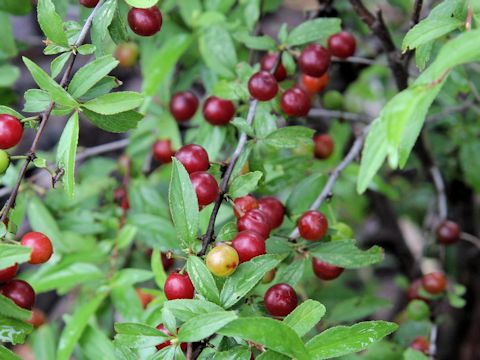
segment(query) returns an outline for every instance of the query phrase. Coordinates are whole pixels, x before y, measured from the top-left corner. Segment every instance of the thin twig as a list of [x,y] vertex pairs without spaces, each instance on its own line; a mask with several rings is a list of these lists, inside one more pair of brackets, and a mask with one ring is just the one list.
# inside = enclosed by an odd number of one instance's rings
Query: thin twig
[[129,143],[129,139],[123,139],[116,141],[96,146],[84,149],[85,150],[79,152],[76,158],[76,161],[80,161],[93,156],[122,149],[126,147]]
[[320,108],[312,108],[309,113],[308,117],[331,118],[336,118],[354,122],[366,123],[367,124],[371,122],[372,118],[366,115],[348,112],[332,110],[328,110]]
[[352,56],[347,58],[341,58],[333,56],[332,56],[331,60],[333,61],[331,62],[348,63],[352,63],[368,65],[376,65],[387,66],[387,64],[383,63],[379,63],[379,62],[372,59],[365,58]]
[[460,239],[468,242],[474,245],[479,249],[480,249],[480,238],[468,233],[462,232],[460,236]]

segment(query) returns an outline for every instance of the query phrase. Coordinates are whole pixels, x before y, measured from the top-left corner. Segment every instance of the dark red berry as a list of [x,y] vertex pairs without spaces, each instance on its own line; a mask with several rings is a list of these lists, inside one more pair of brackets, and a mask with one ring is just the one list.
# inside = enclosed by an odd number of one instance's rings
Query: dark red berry
[[439,294],[445,291],[447,287],[447,280],[444,274],[440,272],[433,272],[423,276],[422,281],[422,285],[425,290],[429,293],[434,295]]
[[115,189],[114,194],[113,196],[116,203],[125,211],[127,211],[130,207],[129,199],[127,189],[123,186],[118,187],[120,188]]
[[161,255],[161,259],[164,270],[167,271],[173,266],[175,261],[174,258],[168,257],[167,254],[162,252]]
[[298,64],[301,71],[306,74],[313,77],[320,77],[326,73],[329,67],[330,63],[330,52],[322,46],[318,44],[311,44],[304,48],[298,60]]
[[276,228],[280,227],[284,219],[285,209],[283,205],[279,200],[274,197],[263,197],[258,201],[259,205],[259,209],[264,213],[271,224],[272,228]]
[[11,280],[3,285],[0,289],[0,291],[4,296],[9,298],[13,301],[20,307],[30,310],[33,306],[35,302],[35,293],[32,287],[26,282],[22,280]]
[[46,319],[46,317],[44,313],[40,309],[34,308],[32,310],[32,315],[29,321],[28,322],[35,328],[37,328],[41,326],[45,323]]
[[177,122],[182,122],[187,121],[192,118],[195,114],[198,108],[199,103],[197,97],[193,93],[188,91],[176,93],[171,99],[170,104],[170,112]]
[[313,210],[309,210],[302,215],[297,222],[298,229],[300,234],[304,239],[312,241],[316,241],[320,239],[325,236],[328,230],[328,223],[327,219],[321,212]]
[[202,171],[190,174],[190,179],[197,195],[198,203],[201,206],[205,206],[210,204],[216,200],[218,196],[219,192],[219,188],[216,179],[212,175],[207,172]]
[[327,134],[319,134],[314,136],[314,154],[317,159],[328,159],[333,152],[334,148],[334,142],[331,136]]
[[9,281],[14,278],[18,270],[19,266],[18,264],[15,264],[11,266],[4,269],[0,270],[0,283]]
[[224,125],[228,124],[235,114],[235,109],[234,105],[232,101],[219,98],[220,97],[212,96],[207,98],[203,106],[203,115],[207,122],[213,125]]
[[264,296],[264,304],[267,311],[270,315],[275,316],[286,316],[290,313],[296,308],[298,301],[296,293],[294,289],[289,285],[284,283],[274,285],[268,289]]
[[98,4],[99,0],[80,0],[80,4],[84,6],[85,7],[89,8],[93,8]]
[[461,231],[460,227],[457,223],[452,221],[446,220],[439,225],[436,231],[436,235],[438,240],[441,244],[448,245],[452,244],[456,242],[460,239]]
[[257,209],[255,209],[248,212],[243,216],[239,220],[238,218],[237,227],[238,231],[250,230],[258,233],[264,237],[264,238],[268,238],[271,230],[271,225],[269,221],[263,212]]
[[353,56],[355,52],[356,46],[356,41],[354,37],[351,33],[344,31],[333,35],[329,37],[328,42],[328,47],[332,55],[336,56],[340,58],[347,58]]
[[165,140],[157,140],[152,147],[153,155],[158,162],[163,163],[169,163],[173,160],[171,159],[175,154],[175,152],[172,147],[171,140],[167,139]]
[[200,171],[205,171],[209,169],[210,165],[208,154],[204,148],[198,145],[193,144],[189,144],[184,146],[177,151],[175,155],[178,161],[182,163],[189,174]]
[[194,295],[194,287],[187,273],[182,274],[175,272],[170,274],[169,274],[166,280],[164,288],[165,295],[168,300],[181,299],[193,299]]
[[[161,324],[156,327],[156,328],[168,336],[174,336],[163,326],[165,325]],[[166,347],[171,345],[171,341],[169,340],[165,341],[165,342],[158,345],[156,345],[157,350],[160,350]],[[187,343],[181,343],[180,346],[183,352],[187,350]]]
[[251,210],[259,208],[259,204],[257,200],[252,196],[251,195],[248,195],[234,199],[234,214],[237,219],[241,217]]
[[149,303],[153,301],[155,298],[154,296],[145,292],[141,289],[140,288],[136,288],[135,290],[140,301],[142,305],[143,309],[146,309]]
[[139,8],[131,8],[128,14],[128,21],[129,25],[133,32],[139,35],[144,36],[151,36],[157,33],[160,29],[162,25],[162,15],[157,6],[153,6],[153,7],[145,9]]
[[8,149],[17,145],[20,141],[22,137],[23,133],[23,127],[21,122],[15,117],[11,115],[7,114],[0,114],[0,149]]
[[290,116],[303,116],[307,115],[310,109],[311,105],[311,101],[309,95],[303,90],[298,87],[294,87],[285,91],[282,95],[280,101],[280,106],[283,111],[286,114]]
[[427,302],[430,300],[426,298],[419,295],[419,292],[422,287],[422,281],[421,279],[417,279],[413,281],[412,281],[407,291],[407,296],[409,300],[415,300],[413,299],[421,300]]
[[232,246],[237,252],[239,257],[240,263],[246,262],[255,257],[266,254],[265,238],[261,235],[257,233],[252,231],[246,230],[238,233],[235,237],[232,242]]
[[314,257],[312,257],[312,264],[313,270],[317,277],[318,277],[323,280],[332,280],[337,278],[344,270],[344,268],[335,266],[330,264],[326,262],[324,262]]
[[[267,54],[262,58],[261,63],[261,70],[267,71],[271,71],[277,62],[278,54]],[[280,82],[286,79],[287,75],[287,74],[286,70],[280,60],[280,62],[274,74],[275,79]]]
[[261,71],[254,74],[249,80],[248,85],[248,89],[252,97],[260,101],[268,101],[274,98],[278,91],[278,85],[276,80],[273,75],[266,71]]
[[428,354],[430,346],[430,344],[428,340],[424,337],[422,336],[418,336],[411,342],[410,346],[411,348],[419,351],[425,354]]
[[22,238],[20,243],[23,246],[32,248],[29,263],[32,264],[41,264],[47,262],[50,258],[53,253],[53,247],[51,242],[49,238],[42,233],[38,232],[27,232]]

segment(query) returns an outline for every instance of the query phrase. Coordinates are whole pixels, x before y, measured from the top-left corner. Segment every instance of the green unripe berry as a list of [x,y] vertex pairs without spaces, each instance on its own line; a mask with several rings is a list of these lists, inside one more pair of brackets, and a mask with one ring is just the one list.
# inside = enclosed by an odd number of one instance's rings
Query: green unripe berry
[[336,110],[337,109],[341,109],[343,106],[343,95],[339,92],[335,90],[329,90],[331,91],[326,91],[323,97],[323,104],[326,109]]
[[419,321],[427,319],[430,317],[430,310],[428,304],[421,300],[413,300],[408,304],[407,309],[407,314],[410,319],[417,321]]
[[9,155],[6,151],[2,150],[0,150],[0,174],[4,174],[8,168],[10,164],[10,159]]

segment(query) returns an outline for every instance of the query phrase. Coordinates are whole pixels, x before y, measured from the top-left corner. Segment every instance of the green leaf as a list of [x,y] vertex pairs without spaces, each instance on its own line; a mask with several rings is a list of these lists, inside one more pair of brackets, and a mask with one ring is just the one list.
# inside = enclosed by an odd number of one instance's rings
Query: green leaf
[[110,298],[113,306],[118,313],[121,317],[123,321],[139,321],[143,319],[144,310],[141,302],[139,296],[133,287],[134,286],[127,286],[120,287],[116,287],[111,289]]
[[218,288],[212,275],[202,260],[198,256],[190,255],[187,260],[187,271],[196,291],[210,301],[218,304],[220,301]]
[[287,266],[281,267],[278,271],[276,277],[276,282],[287,283],[291,285],[291,286],[295,286],[299,282],[302,277],[304,273],[306,260],[305,258],[300,258],[295,260]]
[[179,2],[176,4],[179,6],[180,14],[182,18],[187,25],[192,26],[193,23],[195,18],[199,16],[202,12],[202,8],[200,0],[187,0]]
[[14,35],[10,18],[7,13],[0,12],[0,21],[3,25],[2,32],[0,32],[0,59],[2,59],[17,56],[18,51]]
[[29,337],[29,341],[31,341],[33,351],[35,355],[38,359],[55,359],[57,340],[56,328],[50,324],[45,324],[40,327],[36,329]]
[[106,115],[110,115],[119,113],[134,109],[140,106],[143,102],[144,98],[142,94],[135,92],[126,91],[124,92],[116,92],[108,94],[103,95],[97,98],[93,99],[82,105],[84,107],[94,112]]
[[119,249],[123,249],[129,246],[133,240],[134,240],[137,233],[138,229],[136,226],[129,224],[125,224],[120,230],[117,236],[116,240],[117,246],[118,244]]
[[10,14],[20,16],[28,14],[31,11],[32,7],[32,2],[29,0],[3,0],[0,4],[0,10],[1,12],[5,12]]
[[62,19],[58,13],[56,12],[54,3],[50,0],[38,0],[37,10],[38,22],[42,30],[48,39],[56,44],[61,46],[68,47],[69,46],[67,37],[65,32],[63,28],[63,23]]
[[295,46],[313,42],[317,42],[325,44],[329,36],[341,31],[340,23],[341,24],[340,19],[334,18],[317,18],[319,19],[310,20],[302,23],[290,32],[286,40],[286,44],[290,46]]
[[425,19],[412,28],[406,35],[402,44],[402,51],[406,51],[410,49],[414,49],[420,46],[447,34],[463,25],[463,22],[457,19],[449,17],[450,18],[438,19]]
[[20,71],[19,68],[10,64],[3,64],[5,65],[0,65],[0,87],[10,87],[16,82],[20,75]]
[[261,344],[267,348],[299,360],[310,359],[303,343],[298,335],[288,326],[277,320],[261,317],[248,317],[236,319],[217,332],[225,336],[238,337],[247,340],[252,341],[257,344]]
[[3,114],[8,114],[16,117],[19,119],[24,119],[24,116],[16,111],[6,106],[2,105],[0,105],[0,112]]
[[114,16],[117,10],[117,0],[106,0],[101,6],[94,17],[90,33],[92,42],[96,49],[96,54],[97,58],[107,54],[113,52],[113,48],[114,44],[110,36],[108,29],[112,22]]
[[94,53],[96,49],[96,47],[92,44],[83,44],[77,48],[78,53],[82,55],[90,55]]
[[[248,136],[253,137],[255,136],[254,130],[253,130],[252,126],[247,123],[245,119],[239,117],[235,117],[230,123],[236,127],[240,132],[245,132]],[[232,98],[227,95],[228,96],[221,96],[226,94],[222,94],[217,91],[218,89],[218,85],[221,84],[230,84],[226,86],[232,86],[236,87],[236,84],[232,84],[232,82],[228,81],[223,81],[216,84],[214,91],[215,95],[224,98],[229,98],[233,100],[235,100],[239,98],[237,97]]]
[[202,300],[184,299],[179,300],[171,300],[165,303],[164,307],[172,312],[176,318],[177,318],[181,321],[187,321],[196,316],[201,314],[205,314],[215,312],[219,312],[223,310],[221,307],[213,303],[206,301]]
[[7,317],[18,320],[23,321],[28,321],[31,317],[31,312],[16,305],[11,299],[4,296],[4,295],[0,294],[0,314]]
[[90,319],[98,309],[104,300],[107,294],[102,292],[98,294],[93,298],[79,306],[77,306],[71,317],[69,317],[65,327],[63,330],[59,340],[57,351],[57,360],[69,360],[71,355]]
[[178,160],[174,158],[169,188],[169,203],[171,215],[177,232],[177,238],[184,248],[190,247],[197,241],[199,222],[199,217],[198,202],[196,194],[187,172],[183,166]]
[[426,355],[419,351],[412,348],[408,348],[408,349],[404,351],[403,356],[403,360],[428,360],[428,358]]
[[328,322],[342,323],[354,321],[365,318],[378,310],[388,307],[391,307],[391,302],[388,300],[374,296],[368,295],[362,296],[352,297],[336,303],[336,305],[329,311]]
[[468,184],[474,188],[477,193],[480,193],[480,172],[478,171],[480,164],[480,158],[476,155],[480,153],[480,141],[476,140],[471,141],[462,142],[459,155],[460,159],[460,165],[465,176],[465,180]]
[[317,198],[317,197],[321,192],[325,184],[326,180],[324,174],[320,172],[316,172],[302,180],[294,189],[288,198],[286,203],[286,207],[294,220],[310,208],[313,199]]
[[158,0],[125,0],[127,4],[128,4],[133,7],[140,8],[149,8],[157,4]]
[[115,331],[118,333],[115,337],[115,342],[130,348],[143,348],[157,345],[163,343],[169,337],[159,330],[155,328],[146,325],[134,323],[115,323]]
[[153,274],[151,271],[139,269],[131,268],[124,268],[116,273],[113,277],[110,284],[111,287],[122,287],[132,285],[138,283],[147,281],[153,278]]
[[143,115],[137,112],[132,110],[112,115],[107,115],[99,114],[90,110],[84,109],[83,114],[95,125],[103,130],[115,133],[121,133],[136,128],[139,121],[143,119]]
[[75,112],[68,121],[59,140],[57,151],[57,166],[65,171],[62,177],[62,181],[64,185],[66,194],[71,198],[74,196],[75,176],[75,161],[77,149],[79,133],[79,121],[78,112]]
[[231,197],[235,198],[244,196],[253,192],[257,189],[258,183],[262,177],[263,173],[259,171],[254,171],[237,177],[232,181],[229,192]]
[[51,100],[50,96],[46,91],[39,89],[29,89],[24,93],[25,102],[23,110],[25,112],[33,113],[42,112],[46,110],[50,106]]
[[30,224],[32,230],[44,233],[48,238],[52,241],[55,252],[63,252],[67,249],[67,245],[63,241],[63,236],[57,223],[50,212],[42,202],[37,197],[33,197],[29,199],[27,211],[28,216]]
[[233,306],[252,290],[264,276],[269,271],[277,266],[282,261],[283,257],[278,255],[270,255],[266,255],[258,256],[245,263],[240,264],[233,275],[227,278],[220,295],[221,302],[225,308],[229,308]]
[[31,324],[27,323],[11,318],[0,315],[0,341],[12,343],[13,345],[20,344],[24,343],[26,336],[32,332],[33,328]]
[[349,269],[355,269],[371,265],[379,262],[383,260],[384,254],[383,249],[378,246],[374,246],[364,252],[355,246],[355,240],[346,240],[341,240],[321,243],[313,247],[309,250],[310,254],[320,260],[336,266],[338,266]]
[[161,260],[161,253],[159,249],[154,249],[152,253],[151,260],[151,267],[154,274],[154,276],[155,282],[160,289],[163,289],[167,276]]
[[216,352],[213,356],[212,360],[250,360],[251,358],[251,353],[248,347],[236,347],[232,349],[227,351]]
[[309,331],[320,321],[325,314],[326,310],[325,306],[319,302],[314,300],[308,299],[295,308],[283,321],[287,325],[291,328],[301,337],[305,335]]
[[68,91],[73,97],[78,98],[85,94],[90,89],[113,70],[117,66],[119,62],[110,55],[105,55],[82,67],[76,72],[68,86]]
[[397,329],[398,325],[389,322],[381,321],[369,321],[359,323],[350,327],[344,326],[339,326],[328,329],[311,339],[306,345],[309,352],[314,360],[325,359],[345,355],[363,350],[373,343],[388,335]]
[[205,63],[213,72],[220,76],[228,78],[234,78],[235,74],[234,70],[237,63],[237,56],[233,42],[230,34],[223,26],[215,25],[202,30],[199,41],[200,52]]
[[230,241],[234,238],[238,231],[237,226],[235,222],[230,222],[226,224],[220,229],[220,230],[217,236],[217,241],[222,242]]
[[58,76],[63,69],[65,65],[72,55],[70,52],[66,52],[61,54],[54,59],[51,64],[51,77],[54,78]]
[[4,360],[22,360],[21,358],[11,351],[3,346],[4,345],[0,345],[0,358]]
[[0,243],[0,269],[4,269],[13,265],[16,263],[20,264],[29,261],[30,259],[31,248],[19,245]]
[[103,360],[112,360],[116,359],[114,346],[112,342],[102,329],[95,325],[90,324],[86,329],[83,334],[80,340],[80,347],[86,359],[94,359],[98,357],[98,354],[101,354]]
[[67,107],[74,108],[78,107],[78,103],[72,97],[69,93],[68,93],[58,84],[44,71],[37,65],[27,58],[23,57],[23,61],[31,74],[33,78],[40,88],[48,92],[55,103],[63,105]]
[[287,127],[281,128],[275,131],[269,135],[262,141],[267,144],[279,148],[294,148],[302,144],[307,144],[311,145],[313,142],[312,138],[315,130],[300,126],[289,126]]
[[249,35],[246,31],[234,33],[234,37],[237,41],[241,42],[248,48],[256,50],[269,50],[274,51],[276,48],[276,43],[271,37],[266,35],[262,36],[253,36]]
[[178,333],[179,342],[196,342],[206,338],[215,333],[220,329],[237,318],[237,316],[234,311],[222,311],[220,312],[215,312],[199,315],[189,320],[182,325]]

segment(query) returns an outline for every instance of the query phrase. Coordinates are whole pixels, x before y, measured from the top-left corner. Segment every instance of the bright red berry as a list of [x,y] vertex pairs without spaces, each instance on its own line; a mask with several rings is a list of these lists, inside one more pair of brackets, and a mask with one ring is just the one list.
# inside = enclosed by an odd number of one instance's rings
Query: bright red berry
[[326,73],[320,77],[314,77],[304,74],[302,74],[301,78],[301,82],[305,91],[311,95],[313,95],[323,90],[327,85],[329,80],[329,76],[328,73]]
[[259,205],[259,209],[264,213],[271,224],[272,228],[276,228],[280,227],[283,221],[285,213],[285,209],[283,205],[279,200],[274,197],[266,196],[268,197],[263,197],[258,201]]
[[206,265],[210,272],[216,276],[221,277],[226,277],[230,275],[235,271],[239,264],[239,255],[236,250],[232,247],[226,244],[222,243],[212,248],[207,255],[205,261]]
[[171,98],[170,105],[170,112],[177,122],[182,122],[190,120],[195,114],[198,108],[199,102],[196,96],[191,92],[187,91],[177,93]]
[[274,98],[278,91],[278,85],[276,80],[273,75],[266,71],[260,71],[251,76],[248,83],[248,89],[252,97],[260,101],[268,101]]
[[332,55],[336,56],[340,58],[347,58],[353,56],[355,52],[356,46],[356,41],[353,35],[345,30],[341,32],[333,35],[329,37],[328,42],[328,47]]
[[298,302],[297,295],[294,289],[289,285],[284,283],[274,285],[268,289],[264,296],[264,304],[267,311],[270,315],[275,316],[286,316],[293,311],[296,307]]
[[153,151],[153,155],[158,162],[163,163],[169,163],[173,160],[171,159],[175,154],[175,152],[172,147],[171,140],[167,139],[163,140],[158,140],[153,144],[152,151]]
[[8,149],[17,145],[20,141],[22,137],[23,133],[23,127],[21,122],[15,117],[11,115],[7,114],[0,114],[0,149]]
[[35,293],[32,287],[26,282],[22,280],[11,280],[3,285],[0,289],[0,293],[9,298],[13,301],[20,307],[30,310],[33,306],[35,302]]
[[210,124],[219,126],[228,124],[235,114],[235,108],[233,102],[229,100],[218,98],[220,97],[212,96],[207,98],[203,106],[203,115],[207,122],[211,123]]
[[235,237],[232,242],[232,246],[237,252],[241,263],[248,261],[254,257],[266,254],[265,238],[261,235],[255,232],[246,230],[238,233]]
[[439,294],[445,291],[447,287],[447,280],[444,274],[440,272],[433,272],[423,276],[422,281],[422,285],[425,290],[429,293],[434,295]]
[[257,200],[252,196],[251,195],[248,195],[234,199],[234,214],[237,219],[241,217],[251,210],[259,208],[259,204]]
[[320,77],[326,73],[329,67],[331,59],[330,52],[322,46],[318,44],[311,44],[304,48],[298,60],[298,64],[301,71],[306,74],[313,77]]
[[312,257],[312,264],[313,270],[317,277],[318,277],[323,280],[332,280],[337,278],[344,270],[344,268],[335,266],[330,264],[326,262],[324,262],[314,257]]
[[422,296],[418,293],[422,287],[422,280],[420,279],[416,279],[410,283],[409,287],[407,291],[407,296],[409,300],[415,300],[413,299],[421,300],[427,302],[430,300]]
[[165,295],[168,300],[181,299],[193,299],[195,290],[193,285],[187,273],[182,274],[175,272],[170,274],[169,274],[166,280],[164,288]]
[[237,227],[238,231],[250,230],[258,233],[264,237],[264,238],[268,238],[271,230],[271,225],[268,219],[264,213],[257,209],[255,209],[248,212],[240,218],[237,222]]
[[50,258],[53,253],[53,247],[51,242],[49,238],[42,233],[38,232],[27,232],[22,238],[20,243],[23,246],[32,248],[29,264],[41,264],[47,262]]
[[284,113],[290,116],[303,116],[307,115],[310,109],[311,105],[311,101],[309,95],[303,90],[298,87],[294,87],[285,91],[282,95],[280,101],[280,107]]
[[461,231],[460,227],[457,223],[452,221],[446,220],[439,225],[436,231],[436,235],[438,240],[441,244],[448,245],[452,244],[456,242],[460,239]]
[[[156,328],[168,336],[174,336],[163,326],[165,325],[161,324],[156,327]],[[160,350],[166,347],[171,345],[171,341],[169,340],[165,341],[165,342],[158,345],[156,345],[157,350]],[[182,351],[186,351],[187,349],[187,343],[181,343],[180,348],[181,346]]]
[[209,172],[201,171],[190,174],[190,179],[197,195],[198,203],[201,206],[205,206],[210,204],[214,202],[218,198],[219,190],[218,184],[215,178]]
[[[278,54],[266,54],[261,60],[261,70],[267,71],[271,71],[277,62]],[[286,70],[280,60],[280,62],[274,74],[275,79],[280,82],[286,79],[287,75],[287,74]]]
[[153,7],[145,9],[139,8],[131,8],[128,14],[128,21],[129,25],[133,32],[139,35],[144,36],[151,36],[157,33],[160,29],[162,25],[162,15],[160,11],[157,6],[153,6]]
[[98,4],[99,0],[80,0],[80,4],[84,6],[85,7],[89,8],[93,8]]
[[119,66],[125,68],[130,68],[134,66],[137,62],[139,56],[139,52],[138,45],[133,42],[126,42],[118,45],[115,50],[114,56],[119,62]]
[[418,336],[411,342],[410,346],[411,348],[419,351],[425,353],[423,354],[428,354],[430,346],[430,344],[428,340],[424,337],[422,336]]
[[175,155],[176,159],[181,162],[189,174],[196,172],[209,170],[210,165],[209,158],[208,154],[204,148],[198,145],[194,144],[190,144],[184,146],[177,151]]
[[44,313],[40,309],[34,308],[32,310],[32,315],[29,321],[28,322],[35,328],[37,328],[41,326],[45,323],[46,319],[46,317]]
[[6,282],[9,281],[14,278],[18,270],[19,266],[18,264],[15,264],[11,266],[0,270],[0,283]]
[[317,134],[319,135],[315,135],[313,139],[314,143],[314,154],[317,159],[328,159],[333,152],[334,148],[334,142],[331,136],[327,134]]
[[313,210],[309,210],[302,215],[297,222],[298,229],[300,234],[304,239],[312,241],[318,241],[327,234],[328,228],[328,223],[327,219],[321,212]]

